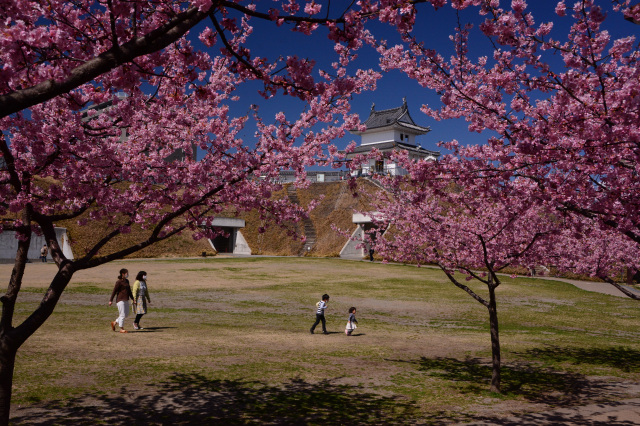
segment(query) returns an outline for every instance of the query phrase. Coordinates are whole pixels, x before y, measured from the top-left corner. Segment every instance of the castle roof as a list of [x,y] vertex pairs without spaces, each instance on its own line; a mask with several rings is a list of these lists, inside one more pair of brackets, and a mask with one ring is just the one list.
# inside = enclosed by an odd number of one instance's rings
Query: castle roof
[[[406,101],[404,97],[402,106],[395,108],[378,111],[375,110],[375,104],[373,104],[368,119],[363,123],[366,127],[368,131],[376,129],[393,128],[398,128],[417,135],[428,133],[431,129],[428,127],[424,127],[417,125],[411,117],[409,113]],[[356,134],[360,134],[364,133],[356,130],[352,130],[352,133]]]

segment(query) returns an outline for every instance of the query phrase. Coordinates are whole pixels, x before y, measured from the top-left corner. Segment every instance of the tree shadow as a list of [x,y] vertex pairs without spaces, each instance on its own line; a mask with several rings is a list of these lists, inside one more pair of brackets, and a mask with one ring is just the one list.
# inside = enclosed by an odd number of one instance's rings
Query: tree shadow
[[616,368],[624,372],[640,372],[640,351],[633,349],[622,347],[591,348],[560,347],[551,345],[543,348],[535,348],[517,354],[527,358],[545,362],[566,362],[576,365],[583,365],[583,364],[604,366]]
[[549,425],[569,425],[592,426],[623,426],[638,425],[637,421],[622,418],[618,418],[618,413],[615,412],[616,409],[632,410],[637,411],[640,407],[640,403],[636,402],[610,402],[605,405],[600,405],[595,408],[595,412],[588,410],[581,412],[578,410],[556,410],[547,412],[528,414],[506,418],[488,417],[477,418],[470,425],[526,426]]
[[[459,414],[459,419],[472,425],[484,425],[491,424],[509,426],[552,424],[571,424],[591,426],[632,425],[639,423],[624,418],[629,413],[622,413],[623,418],[618,420],[616,410],[640,412],[640,401],[619,401],[624,397],[616,383],[611,383],[601,379],[590,378],[578,373],[560,371],[524,361],[519,361],[501,365],[501,385],[502,395],[492,394],[496,398],[523,399],[529,402],[557,408],[545,412],[506,417],[502,416],[475,416],[463,413]],[[490,360],[475,358],[469,358],[462,360],[451,358],[431,358],[421,357],[418,361],[394,360],[396,362],[412,362],[417,364],[419,370],[426,371],[432,376],[442,378],[455,383],[457,391],[474,395],[489,393],[490,382],[492,370]],[[636,371],[637,365],[638,351],[622,348],[585,349],[550,347],[541,349],[532,349],[521,355],[539,360],[556,361],[567,361],[616,367],[626,371]],[[581,408],[587,404],[596,404],[592,411]],[[635,358],[627,364],[629,357]]]
[[[537,403],[570,405],[581,401],[589,394],[596,392],[598,385],[579,374],[556,371],[552,369],[520,363],[512,363],[501,366],[501,393],[506,396],[523,397],[528,401]],[[419,360],[420,370],[427,371],[433,376],[456,382],[462,392],[475,394],[489,391],[492,370],[490,363],[477,358],[468,358],[462,361],[454,358],[439,358],[431,359],[423,357]]]
[[359,386],[333,385],[327,380],[317,383],[308,383],[302,380],[293,380],[281,386],[272,386],[259,382],[220,380],[210,380],[198,374],[178,374],[144,392],[134,393],[123,387],[117,395],[88,394],[66,401],[55,401],[17,413],[11,420],[13,424],[48,425],[58,424],[91,425],[97,422],[114,425],[185,424],[268,424],[272,425],[341,424],[416,424],[417,408],[412,402],[396,397],[388,397],[363,392]]

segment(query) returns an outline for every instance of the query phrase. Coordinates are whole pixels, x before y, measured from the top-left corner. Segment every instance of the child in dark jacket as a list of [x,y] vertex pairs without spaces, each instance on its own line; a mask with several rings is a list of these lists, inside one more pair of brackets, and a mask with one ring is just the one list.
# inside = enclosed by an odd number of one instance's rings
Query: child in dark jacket
[[356,307],[351,307],[349,310],[349,316],[345,331],[346,335],[349,336],[351,335],[353,331],[357,328],[357,324],[358,322],[355,316],[356,311]]

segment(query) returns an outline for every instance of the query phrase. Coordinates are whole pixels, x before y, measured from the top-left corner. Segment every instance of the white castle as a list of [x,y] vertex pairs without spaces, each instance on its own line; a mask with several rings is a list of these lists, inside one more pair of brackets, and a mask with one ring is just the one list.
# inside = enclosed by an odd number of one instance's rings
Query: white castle
[[[364,123],[367,129],[363,132],[351,129],[351,133],[361,136],[361,143],[356,149],[347,155],[347,161],[360,154],[365,154],[376,148],[383,153],[399,150],[407,151],[411,160],[426,159],[435,160],[440,156],[440,152],[428,150],[416,143],[417,136],[426,134],[432,129],[417,125],[410,116],[405,97],[400,107],[378,111],[375,110],[375,104],[372,105],[369,117]],[[370,160],[360,165],[359,169],[352,173],[358,175],[384,174],[393,175],[403,175],[407,172],[394,162],[386,158],[381,160]]]

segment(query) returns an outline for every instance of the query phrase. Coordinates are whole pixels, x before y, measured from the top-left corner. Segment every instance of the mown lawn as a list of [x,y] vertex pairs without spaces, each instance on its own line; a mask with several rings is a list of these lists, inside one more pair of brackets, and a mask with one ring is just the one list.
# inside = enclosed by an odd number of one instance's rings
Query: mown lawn
[[[564,283],[524,278],[505,278],[497,293],[503,365],[503,394],[488,393],[491,372],[487,309],[448,282],[445,275],[434,269],[330,259],[284,258],[218,258],[208,259],[118,262],[76,275],[52,317],[19,351],[15,373],[12,417],[16,423],[61,422],[72,421],[77,424],[142,422],[167,423],[223,422],[227,424],[271,423],[276,424],[436,424],[480,418],[491,419],[510,414],[619,398],[611,389],[640,379],[639,302],[585,291]],[[109,324],[117,315],[115,308],[106,306],[119,268],[128,267],[133,277],[139,268],[148,271],[152,303],[142,322],[145,330],[124,335],[110,331]],[[52,266],[30,264],[14,324],[24,318],[38,303]],[[324,292],[332,295],[327,317],[330,335],[309,334],[316,302]],[[360,326],[353,337],[344,336],[348,307],[355,305]],[[470,282],[470,286],[485,295],[482,285]],[[132,332],[130,316],[126,326]]]

